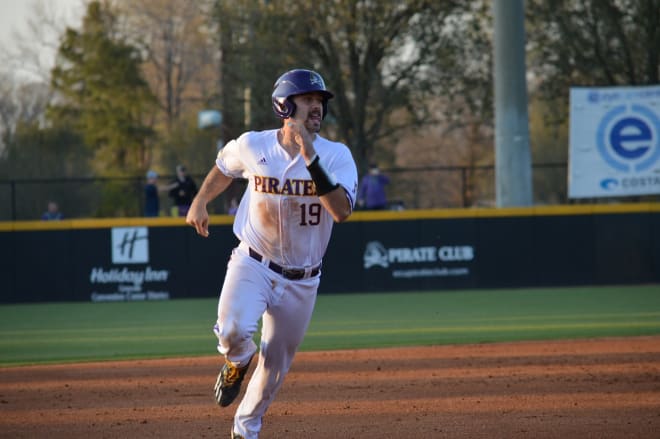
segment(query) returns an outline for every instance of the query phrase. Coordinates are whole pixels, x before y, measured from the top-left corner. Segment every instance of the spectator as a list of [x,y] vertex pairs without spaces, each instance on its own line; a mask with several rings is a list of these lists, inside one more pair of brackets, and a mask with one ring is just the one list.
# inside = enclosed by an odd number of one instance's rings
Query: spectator
[[375,164],[371,164],[368,174],[363,177],[359,185],[358,204],[360,207],[368,210],[382,210],[387,208],[387,199],[385,191],[385,186],[389,184],[390,180],[386,175],[380,173],[379,166]]
[[41,219],[46,221],[59,220],[63,220],[63,214],[60,212],[58,204],[54,201],[49,201],[47,207],[47,211],[43,213]]
[[228,210],[228,214],[230,215],[234,215],[237,213],[238,207],[238,203],[236,198],[234,197],[232,197],[230,201],[230,204]]
[[147,217],[158,217],[160,211],[159,190],[157,185],[157,181],[158,175],[155,171],[149,170],[146,175],[147,182],[144,188],[145,192],[145,202],[144,215]]
[[182,165],[177,165],[176,170],[176,178],[165,188],[169,191],[169,195],[173,200],[176,207],[178,216],[186,216],[194,197],[197,193],[197,187],[195,182],[187,173],[186,168]]

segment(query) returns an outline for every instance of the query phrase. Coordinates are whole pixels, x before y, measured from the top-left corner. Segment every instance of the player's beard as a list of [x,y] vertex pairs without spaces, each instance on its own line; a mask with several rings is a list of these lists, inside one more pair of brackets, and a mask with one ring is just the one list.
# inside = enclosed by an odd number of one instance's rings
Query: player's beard
[[311,133],[318,133],[321,128],[322,114],[318,112],[311,112],[305,120],[304,127]]

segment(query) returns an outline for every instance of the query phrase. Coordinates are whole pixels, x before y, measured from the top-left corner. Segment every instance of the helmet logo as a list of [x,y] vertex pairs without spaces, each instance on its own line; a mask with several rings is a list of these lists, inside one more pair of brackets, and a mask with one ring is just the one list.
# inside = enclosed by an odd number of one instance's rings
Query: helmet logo
[[310,84],[315,84],[319,85],[322,89],[325,89],[325,85],[323,80],[321,76],[314,72],[310,72]]

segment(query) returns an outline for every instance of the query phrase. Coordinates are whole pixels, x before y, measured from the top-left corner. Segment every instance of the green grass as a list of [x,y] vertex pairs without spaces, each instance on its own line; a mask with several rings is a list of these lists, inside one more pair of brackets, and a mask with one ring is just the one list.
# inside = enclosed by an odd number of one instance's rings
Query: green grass
[[[301,350],[345,349],[413,345],[450,344],[660,334],[660,285],[618,287],[496,290],[476,290],[328,295],[319,296],[313,318]],[[0,306],[0,366],[24,364],[120,359],[209,355],[214,353],[216,341],[211,329],[215,319],[217,299],[197,299],[154,302],[26,304]]]
[[0,306],[0,365],[31,363],[53,362],[195,355],[213,352],[214,338],[211,329],[215,317],[216,301],[207,299],[153,302],[94,303],[89,302],[40,304],[8,305]]
[[369,295],[352,295],[344,301],[337,297],[320,296],[315,316],[302,349],[328,349],[409,345],[450,344],[553,339],[660,334],[660,286],[654,286],[545,289],[496,290],[477,290],[446,292],[383,294],[376,297]]

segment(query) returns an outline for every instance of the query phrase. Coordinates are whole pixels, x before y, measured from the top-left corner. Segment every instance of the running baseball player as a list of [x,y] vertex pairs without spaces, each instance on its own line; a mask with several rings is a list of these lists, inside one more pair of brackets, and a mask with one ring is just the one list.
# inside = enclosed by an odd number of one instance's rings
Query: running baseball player
[[[218,305],[218,318],[213,330],[218,339],[218,350],[225,358],[214,388],[216,402],[223,407],[230,405],[236,398],[252,360],[256,358],[256,367],[234,417],[231,438],[256,439],[262,427],[262,419],[281,385],[310,322],[320,280],[322,258],[327,248],[334,222],[342,222],[350,216],[355,205],[357,186],[357,170],[349,148],[343,144],[325,139],[318,134],[328,110],[328,102],[333,96],[318,73],[310,70],[296,69],[285,73],[276,80],[272,96],[273,111],[283,122],[281,129],[247,132],[230,142],[219,152],[214,166],[206,177],[185,219],[203,237],[209,236],[207,204],[225,190],[234,178],[245,178],[249,181],[234,220],[233,231],[240,241],[230,257]],[[260,318],[263,318],[259,349],[252,340]]]

